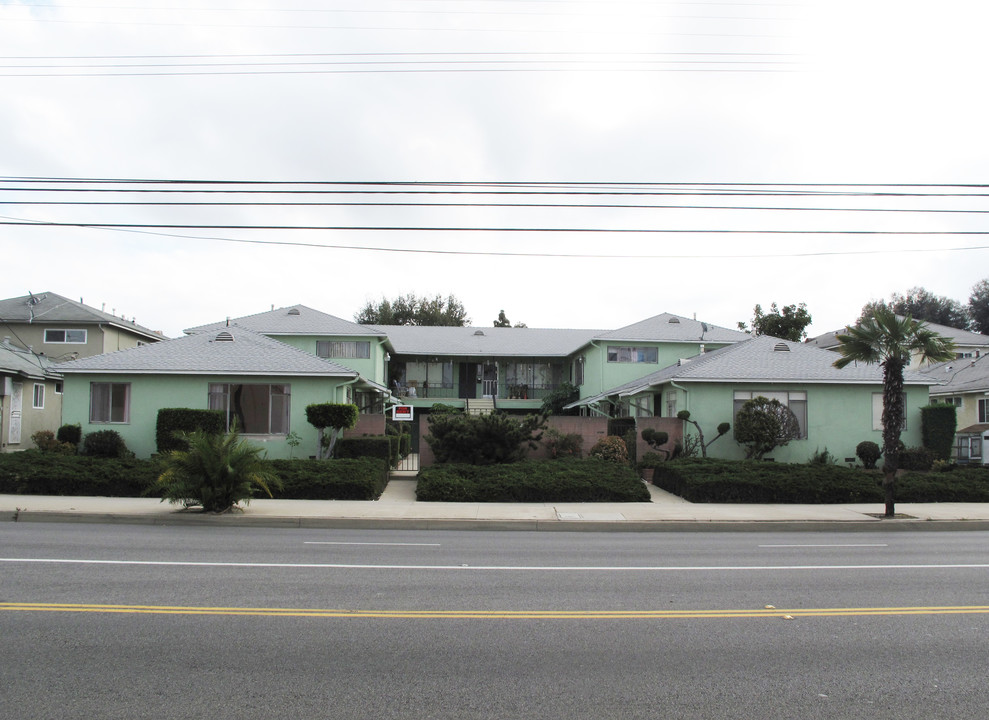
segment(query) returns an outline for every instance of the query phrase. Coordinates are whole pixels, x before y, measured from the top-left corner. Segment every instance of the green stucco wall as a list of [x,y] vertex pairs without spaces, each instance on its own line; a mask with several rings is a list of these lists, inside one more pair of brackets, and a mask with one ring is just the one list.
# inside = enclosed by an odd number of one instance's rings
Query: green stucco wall
[[[316,454],[317,432],[306,420],[305,409],[310,403],[329,402],[343,402],[342,390],[347,381],[332,378],[197,376],[173,375],[79,375],[65,376],[62,404],[62,423],[80,423],[84,435],[98,430],[113,429],[120,433],[130,450],[140,457],[147,457],[156,452],[155,432],[158,408],[185,408],[206,409],[208,405],[209,383],[287,384],[291,385],[290,428],[302,438],[301,444],[294,451],[294,457],[308,457]],[[130,383],[130,418],[128,423],[89,423],[90,386],[91,382]],[[283,435],[267,436],[243,436],[262,446],[270,458],[288,458],[292,450]]]
[[[807,392],[807,438],[793,441],[768,455],[779,462],[806,462],[815,452],[827,450],[841,463],[847,458],[855,458],[855,449],[859,442],[870,440],[882,446],[881,431],[873,429],[873,393],[882,393],[882,385],[875,385],[702,383],[679,382],[677,411],[688,410],[691,414],[691,420],[699,423],[708,443],[717,435],[716,427],[723,422],[732,422],[733,430],[709,446],[709,457],[729,459],[744,459],[745,448],[734,440],[733,399],[735,391],[772,391]],[[907,426],[900,437],[907,447],[922,445],[920,408],[928,403],[928,387],[907,386]],[[694,427],[688,424],[684,432],[696,434]],[[676,388],[666,384],[662,392]]]
[[370,342],[370,358],[365,359],[351,358],[326,358],[330,361],[357,372],[364,378],[383,385],[387,385],[384,375],[384,361],[385,349],[382,338],[378,337],[344,336],[309,336],[271,335],[272,338],[313,355],[317,355],[317,342],[329,341],[350,342]]
[[[653,343],[641,341],[614,341],[596,340],[590,345],[586,346],[568,360],[571,364],[579,355],[585,356],[584,383],[580,388],[580,398],[593,396],[629,382],[646,376],[677,363],[681,359],[694,357],[700,354],[702,346],[706,352],[724,346],[720,344],[694,342],[686,343]],[[620,363],[607,361],[607,350],[609,345],[620,346],[657,347],[658,363]]]

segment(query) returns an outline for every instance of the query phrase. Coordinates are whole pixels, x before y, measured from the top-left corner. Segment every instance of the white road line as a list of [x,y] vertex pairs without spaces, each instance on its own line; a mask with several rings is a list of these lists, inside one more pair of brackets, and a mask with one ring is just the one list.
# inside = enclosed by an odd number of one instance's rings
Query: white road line
[[377,542],[359,542],[325,541],[304,541],[303,544],[310,545],[336,545],[381,546],[410,547],[441,547],[440,543],[399,543]]
[[551,571],[574,572],[691,572],[724,571],[893,570],[942,569],[989,569],[989,564],[884,564],[862,565],[774,565],[746,566],[507,566],[485,565],[410,565],[309,563],[218,562],[172,561],[114,560],[43,558],[0,558],[1,563],[40,564],[63,564],[129,566],[244,568],[325,569],[360,570],[492,571],[545,572]]
[[757,546],[761,548],[854,548],[877,547],[889,547],[889,544],[766,544]]

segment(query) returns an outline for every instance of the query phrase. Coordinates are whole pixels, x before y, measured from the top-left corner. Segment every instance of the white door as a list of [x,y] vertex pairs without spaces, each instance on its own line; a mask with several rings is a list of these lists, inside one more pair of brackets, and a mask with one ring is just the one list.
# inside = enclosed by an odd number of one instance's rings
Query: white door
[[23,383],[12,383],[12,389],[10,411],[10,420],[8,440],[8,444],[19,444],[21,441],[21,420],[23,397]]

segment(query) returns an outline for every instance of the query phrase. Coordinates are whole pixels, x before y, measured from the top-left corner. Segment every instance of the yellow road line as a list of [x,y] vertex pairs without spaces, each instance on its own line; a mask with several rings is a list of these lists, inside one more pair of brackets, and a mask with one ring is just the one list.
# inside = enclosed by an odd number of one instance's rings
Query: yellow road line
[[174,606],[90,604],[0,602],[0,611],[195,615],[206,616],[316,617],[335,618],[422,619],[595,620],[746,618],[884,616],[973,614],[989,614],[989,606],[946,606],[791,609],[664,610],[660,611],[556,610],[505,611],[499,610],[374,610]]

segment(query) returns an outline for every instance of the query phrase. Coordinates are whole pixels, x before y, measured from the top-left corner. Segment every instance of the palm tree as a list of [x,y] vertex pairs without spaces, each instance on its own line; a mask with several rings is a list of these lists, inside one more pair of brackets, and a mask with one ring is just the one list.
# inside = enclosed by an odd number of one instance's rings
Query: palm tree
[[183,502],[187,505],[200,504],[205,512],[224,512],[240,501],[248,502],[258,487],[271,497],[271,486],[280,487],[280,480],[261,458],[262,449],[239,438],[235,430],[225,434],[216,434],[197,431],[181,436],[188,442],[189,450],[174,450],[164,456],[165,470],[158,479],[158,487],[162,490],[163,498],[173,502]]
[[894,497],[895,475],[899,465],[900,435],[905,413],[903,373],[913,355],[919,355],[922,361],[940,362],[955,359],[953,342],[930,329],[925,323],[913,320],[911,316],[898,316],[886,307],[877,307],[873,315],[837,338],[840,343],[837,351],[843,356],[832,364],[840,369],[854,362],[875,363],[883,367],[882,450],[885,458],[883,483],[885,498],[885,517],[894,518]]

